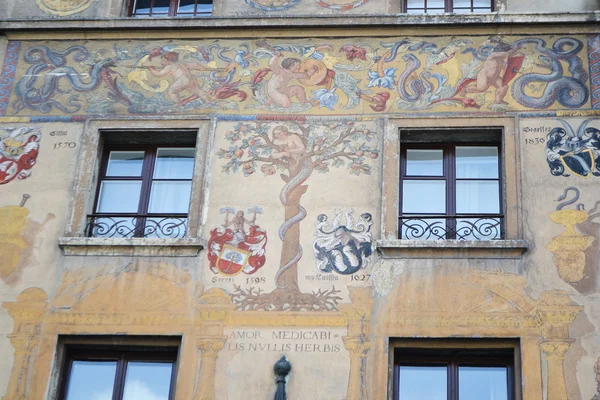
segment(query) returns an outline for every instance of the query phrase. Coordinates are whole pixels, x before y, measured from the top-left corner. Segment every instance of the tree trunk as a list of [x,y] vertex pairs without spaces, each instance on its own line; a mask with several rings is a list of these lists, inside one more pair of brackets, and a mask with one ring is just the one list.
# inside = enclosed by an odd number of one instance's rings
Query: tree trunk
[[[300,250],[300,220],[289,227],[283,238],[282,250],[280,262],[280,269],[294,259]],[[285,206],[285,221],[289,220],[297,215],[301,212],[300,199],[308,189],[308,185],[298,185],[289,192]],[[298,285],[297,268],[297,261],[284,270],[278,278],[277,284],[281,287],[286,287],[286,290],[292,290],[299,291]],[[289,178],[285,180],[288,182],[301,172],[301,162],[297,162],[290,170]]]
[[[299,251],[300,241],[300,222],[297,222],[288,229],[283,238],[282,250],[280,262],[280,266],[284,266],[293,259]],[[300,198],[306,191],[308,187],[303,185],[292,190],[289,195],[287,203],[285,207],[285,222],[300,213]],[[279,276],[279,282],[277,282],[279,286],[287,287],[288,290],[298,289],[297,268],[297,262],[293,264]]]

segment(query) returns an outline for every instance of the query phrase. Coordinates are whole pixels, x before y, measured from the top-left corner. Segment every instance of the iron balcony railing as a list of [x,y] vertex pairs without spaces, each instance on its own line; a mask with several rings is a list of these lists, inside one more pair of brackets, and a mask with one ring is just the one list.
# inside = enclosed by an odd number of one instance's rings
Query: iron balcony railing
[[181,238],[186,237],[188,218],[187,214],[149,214],[145,215],[139,214],[91,214],[87,216],[86,236],[98,238]]
[[462,214],[460,215],[403,215],[399,216],[399,238],[410,240],[498,240],[504,238],[504,216],[500,214]]

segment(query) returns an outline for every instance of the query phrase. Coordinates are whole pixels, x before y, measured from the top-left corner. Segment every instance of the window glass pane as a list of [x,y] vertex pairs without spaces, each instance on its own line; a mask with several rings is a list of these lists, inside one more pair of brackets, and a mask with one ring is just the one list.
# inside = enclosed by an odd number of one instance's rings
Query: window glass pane
[[[153,6],[151,11],[153,15],[157,14],[161,14],[168,15],[169,5],[169,0],[154,0]],[[150,14],[150,8],[151,0],[137,0],[136,5],[135,14]]]
[[498,148],[489,146],[456,146],[456,178],[498,178]]
[[424,0],[407,0],[407,8],[419,8],[423,9],[424,7]]
[[461,7],[471,7],[471,0],[454,0],[453,5],[454,8]]
[[106,175],[109,176],[120,176],[137,177],[141,176],[144,157],[144,151],[111,151],[109,157]]
[[443,366],[438,367],[424,366],[400,366],[399,381],[399,398],[402,400],[447,400],[447,367]]
[[404,218],[400,221],[401,225],[401,239],[408,240],[442,240],[446,239],[446,220],[444,219],[435,218],[417,219]]
[[70,373],[66,400],[110,400],[112,399],[117,363],[116,361],[73,361]]
[[162,213],[166,214],[177,213],[188,213],[191,190],[191,181],[185,181],[178,182],[168,181],[155,181],[152,185],[148,210],[149,213]]
[[428,9],[433,8],[439,8],[444,9],[444,0],[427,0],[427,7]]
[[456,211],[460,214],[464,214],[499,213],[499,181],[456,181]]
[[210,15],[212,12],[213,7],[213,3],[212,0],[198,0],[196,11],[197,14],[205,14]]
[[443,150],[441,149],[428,150],[416,149],[409,149],[407,152],[407,167],[406,175],[413,176],[443,176]]
[[178,13],[193,13],[194,11],[195,0],[179,0]]
[[494,240],[501,239],[501,220],[498,218],[468,218],[464,219],[456,219],[456,239],[463,240]]
[[403,183],[402,206],[402,213],[419,213],[423,214],[430,213],[445,213],[446,209],[445,205],[446,201],[446,185],[445,181],[437,180],[405,180]]
[[96,212],[109,213],[137,213],[138,210],[142,181],[103,181],[101,184],[97,208]]
[[474,0],[474,7],[483,8],[487,8],[489,11],[491,8],[491,1],[489,0]]
[[145,362],[128,362],[127,367],[124,392],[123,400],[168,400],[173,364],[169,363]]
[[145,15],[149,14],[150,10],[150,8],[151,0],[136,0],[134,9],[133,13],[139,15]]
[[155,165],[154,174],[154,179],[192,179],[193,173],[195,150],[194,148],[159,148],[157,152],[157,157]]
[[445,12],[445,9],[432,9],[428,8],[426,12],[428,14],[441,14]]
[[507,368],[503,367],[459,367],[459,400],[508,400]]

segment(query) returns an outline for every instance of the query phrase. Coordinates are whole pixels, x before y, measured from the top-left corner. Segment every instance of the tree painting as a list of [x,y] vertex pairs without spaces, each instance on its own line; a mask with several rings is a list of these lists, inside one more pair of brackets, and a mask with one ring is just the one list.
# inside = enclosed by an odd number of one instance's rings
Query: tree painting
[[227,173],[241,173],[246,177],[257,174],[269,179],[278,173],[283,185],[278,197],[285,210],[283,222],[279,230],[279,237],[283,242],[279,268],[275,276],[276,289],[272,293],[262,294],[237,288],[237,299],[247,309],[335,309],[336,290],[311,294],[301,293],[298,284],[297,269],[304,252],[300,243],[300,223],[307,215],[306,209],[301,205],[301,201],[308,189],[308,181],[313,173],[327,173],[334,168],[347,170],[350,175],[371,174],[371,163],[379,157],[377,133],[358,121],[332,121],[315,124],[302,124],[294,122],[273,123],[261,121],[237,123],[232,130],[225,133],[230,148],[218,150],[217,156],[224,160],[223,171]]

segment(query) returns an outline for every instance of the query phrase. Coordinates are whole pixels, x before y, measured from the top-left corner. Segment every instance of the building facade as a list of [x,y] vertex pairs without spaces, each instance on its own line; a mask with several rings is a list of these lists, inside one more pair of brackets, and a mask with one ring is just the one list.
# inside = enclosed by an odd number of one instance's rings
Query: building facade
[[600,398],[600,16],[597,0],[538,1],[238,0],[209,1],[43,0],[0,0],[0,355],[0,395],[4,399],[190,399],[203,400],[272,399],[284,387],[289,399],[457,399],[591,400]]

